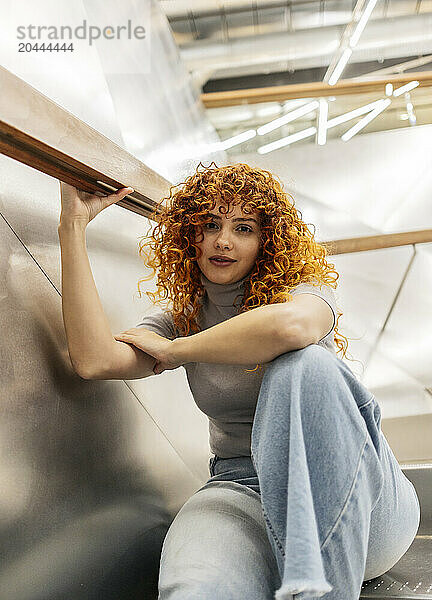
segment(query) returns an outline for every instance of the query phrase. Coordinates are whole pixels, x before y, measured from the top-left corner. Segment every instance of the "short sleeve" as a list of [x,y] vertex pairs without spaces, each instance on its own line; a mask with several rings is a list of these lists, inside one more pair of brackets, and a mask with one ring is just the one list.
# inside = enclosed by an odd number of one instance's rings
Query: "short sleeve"
[[330,330],[319,342],[330,340],[333,335],[334,328],[335,328],[338,311],[337,306],[337,300],[333,288],[326,284],[322,284],[321,289],[318,285],[314,285],[310,283],[301,283],[289,291],[293,295],[306,293],[315,295],[320,297],[331,307],[333,314],[333,324]]
[[168,339],[172,340],[178,337],[174,324],[171,312],[163,309],[155,305],[148,314],[144,316],[142,321],[135,326],[138,327],[144,327]]

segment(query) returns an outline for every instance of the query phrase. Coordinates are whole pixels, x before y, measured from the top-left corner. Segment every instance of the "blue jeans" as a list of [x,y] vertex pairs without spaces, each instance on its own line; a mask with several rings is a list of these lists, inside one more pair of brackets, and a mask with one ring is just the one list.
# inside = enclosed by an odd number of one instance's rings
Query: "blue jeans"
[[377,401],[342,360],[321,346],[314,344],[305,348],[282,354],[269,363],[262,381],[252,428],[251,457],[222,458],[215,456],[210,461],[210,479],[183,506],[172,523],[164,541],[160,563],[159,600],[285,600],[323,597],[327,600],[358,600],[363,582],[385,573],[403,556],[415,538],[420,520],[419,502],[414,486],[403,473],[381,430],[381,413]]

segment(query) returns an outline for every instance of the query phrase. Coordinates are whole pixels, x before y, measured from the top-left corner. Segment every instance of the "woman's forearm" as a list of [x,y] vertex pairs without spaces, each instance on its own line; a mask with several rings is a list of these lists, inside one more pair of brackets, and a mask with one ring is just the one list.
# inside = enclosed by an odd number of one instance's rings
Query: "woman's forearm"
[[263,306],[235,316],[194,335],[176,338],[172,343],[173,352],[183,363],[194,362],[246,365],[269,362],[281,354],[302,347],[297,326],[292,320],[286,304],[273,304]]
[[58,230],[61,252],[62,311],[70,358],[75,371],[80,374],[90,373],[93,368],[100,368],[108,358],[108,354],[112,348],[114,340],[107,317],[104,312],[96,287],[91,270],[87,253],[85,234],[85,225],[78,222],[59,223]]

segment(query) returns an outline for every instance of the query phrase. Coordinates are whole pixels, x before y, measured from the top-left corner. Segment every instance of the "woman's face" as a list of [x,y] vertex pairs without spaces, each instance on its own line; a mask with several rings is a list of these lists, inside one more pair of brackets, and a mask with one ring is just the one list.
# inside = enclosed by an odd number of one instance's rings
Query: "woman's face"
[[[224,214],[218,211],[222,205],[226,211],[226,205],[218,201],[215,208],[208,213],[213,216],[212,222],[203,225],[203,241],[195,244],[203,251],[201,257],[197,259],[198,266],[207,278],[214,283],[232,283],[238,281],[250,272],[255,263],[260,247],[260,229],[258,213],[245,214],[241,209],[240,205],[230,206],[230,213]],[[222,266],[210,260],[215,254],[230,258],[234,261]]]

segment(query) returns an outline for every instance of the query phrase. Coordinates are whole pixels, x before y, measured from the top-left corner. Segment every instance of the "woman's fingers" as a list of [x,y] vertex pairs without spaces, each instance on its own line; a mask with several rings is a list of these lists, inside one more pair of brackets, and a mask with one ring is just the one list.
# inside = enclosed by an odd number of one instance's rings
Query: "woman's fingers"
[[119,333],[118,335],[133,335],[143,330],[143,328],[131,328],[128,330],[126,330]]
[[132,337],[132,336],[125,334],[117,334],[113,336],[115,337],[113,338],[118,339],[131,339]]
[[116,337],[126,337],[134,335],[133,332],[132,332],[128,330],[128,331],[121,332],[113,336]]
[[91,200],[94,196],[106,198],[114,201],[118,201],[128,194],[133,192],[134,190],[131,186],[121,188],[115,192],[108,194],[98,190],[93,193],[82,190],[80,190],[72,185],[66,183],[61,181],[60,183],[62,196],[70,198],[73,197],[78,198],[82,200]]
[[135,190],[131,187],[125,187],[127,188],[122,188],[118,190],[119,191],[113,193],[109,196],[108,197],[116,198],[117,201],[125,196],[130,193],[131,193]]
[[127,188],[122,188],[116,192],[108,195],[104,198],[105,208],[110,205],[115,203],[122,199],[127,195],[133,192],[135,190],[131,187],[125,187]]
[[100,191],[92,193],[80,190],[69,184],[60,181],[61,187],[61,198],[62,208],[61,221],[77,219],[84,219],[89,223],[100,212],[109,206],[124,198],[127,194],[131,193],[135,190],[130,186],[122,188],[111,194],[105,194]]

